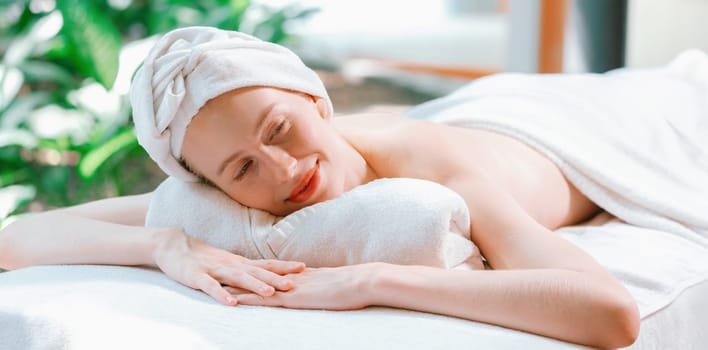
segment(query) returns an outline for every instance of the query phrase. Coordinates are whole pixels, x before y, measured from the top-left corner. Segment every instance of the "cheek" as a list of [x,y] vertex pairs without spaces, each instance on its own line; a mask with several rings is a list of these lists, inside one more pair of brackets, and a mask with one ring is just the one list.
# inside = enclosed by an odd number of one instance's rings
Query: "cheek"
[[238,202],[242,205],[253,208],[261,208],[263,205],[263,198],[266,198],[264,193],[261,187],[254,187],[256,186],[250,188],[246,191],[235,191],[231,190],[228,194],[232,199]]
[[265,199],[270,198],[267,194],[267,187],[260,185],[250,185],[248,186],[241,186],[241,188],[236,188],[222,189],[230,198],[245,206],[256,208],[262,208],[266,202]]
[[310,150],[322,151],[328,149],[334,138],[333,129],[327,124],[321,120],[316,120],[318,121],[311,122],[304,125],[296,131],[296,134],[300,144]]

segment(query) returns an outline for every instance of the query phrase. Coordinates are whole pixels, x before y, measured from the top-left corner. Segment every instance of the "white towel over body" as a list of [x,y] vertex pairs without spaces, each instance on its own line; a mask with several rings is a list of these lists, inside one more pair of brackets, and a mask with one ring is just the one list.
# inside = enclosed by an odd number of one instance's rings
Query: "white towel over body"
[[[620,220],[636,226],[637,230],[623,230],[612,233],[612,223],[590,234],[587,229],[570,228],[558,231],[566,238],[582,246],[625,283],[638,301],[643,315],[647,315],[667,303],[684,288],[708,275],[708,56],[698,51],[687,51],[666,67],[649,70],[618,70],[603,74],[553,75],[502,74],[480,79],[447,96],[416,107],[408,112],[409,116],[459,126],[492,130],[521,140],[549,157],[581,192]],[[642,235],[662,235],[669,248],[642,247]],[[642,265],[634,256],[656,260]],[[635,246],[637,250],[627,251],[627,246]]]

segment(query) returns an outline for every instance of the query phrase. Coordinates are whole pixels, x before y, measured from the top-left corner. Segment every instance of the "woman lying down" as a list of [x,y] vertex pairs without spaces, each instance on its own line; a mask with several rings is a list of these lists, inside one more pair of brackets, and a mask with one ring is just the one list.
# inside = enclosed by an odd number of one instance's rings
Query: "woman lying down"
[[[398,192],[448,191],[462,202],[466,233],[483,257],[488,269],[425,264],[374,261],[324,268],[308,267],[301,261],[253,258],[209,245],[180,229],[143,226],[153,194],[108,199],[32,215],[9,225],[0,236],[0,268],[11,269],[43,264],[83,264],[154,265],[179,283],[203,291],[224,305],[258,305],[313,309],[347,310],[379,305],[442,314],[498,325],[594,347],[615,348],[632,344],[638,335],[639,319],[636,303],[623,285],[584,251],[554,234],[555,229],[581,223],[604,209],[633,224],[657,227],[699,241],[708,238],[708,219],[700,210],[708,207],[706,147],[700,135],[708,123],[708,58],[698,52],[689,52],[664,68],[639,71],[618,71],[603,75],[536,75],[502,74],[478,80],[447,97],[413,108],[406,116],[372,114],[336,117],[321,81],[289,50],[239,33],[201,27],[174,30],[159,40],[136,75],[130,94],[139,142],[173,181],[203,183],[243,206],[285,219],[309,209],[337,201],[369,185]],[[419,232],[396,232],[396,239],[375,238],[391,256]],[[406,215],[357,217],[357,210],[323,215],[319,219],[343,216],[362,220],[405,220]],[[309,252],[345,253],[350,248],[333,238]],[[340,224],[334,238],[359,228]]]

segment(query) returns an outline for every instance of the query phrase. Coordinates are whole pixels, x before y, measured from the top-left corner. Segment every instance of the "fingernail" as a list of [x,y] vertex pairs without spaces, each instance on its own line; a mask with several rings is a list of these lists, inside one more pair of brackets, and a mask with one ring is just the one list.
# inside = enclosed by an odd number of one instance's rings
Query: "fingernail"
[[264,286],[260,288],[260,291],[264,293],[267,293],[271,292],[272,288],[267,286]]
[[226,298],[228,304],[234,304],[237,300],[234,298],[230,296],[228,298],[227,296],[227,300]]

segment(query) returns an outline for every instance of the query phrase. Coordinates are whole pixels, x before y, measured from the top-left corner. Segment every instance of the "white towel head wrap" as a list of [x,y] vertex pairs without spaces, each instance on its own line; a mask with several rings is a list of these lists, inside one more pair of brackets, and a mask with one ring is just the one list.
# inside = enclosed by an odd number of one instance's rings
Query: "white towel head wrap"
[[140,144],[165,173],[185,181],[198,181],[197,177],[180,164],[182,144],[187,127],[200,108],[209,100],[234,89],[252,86],[267,86],[302,92],[322,98],[326,102],[328,117],[332,115],[332,106],[323,84],[315,72],[310,69],[292,52],[286,48],[242,33],[209,27],[188,27],[170,31],[157,41],[137,72],[131,87],[130,95],[136,132]]

